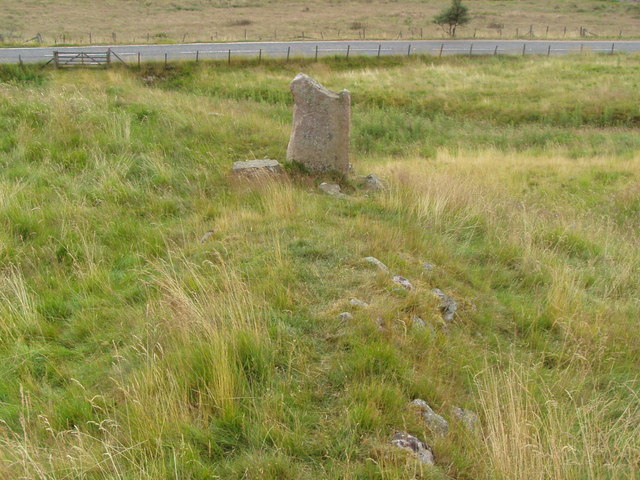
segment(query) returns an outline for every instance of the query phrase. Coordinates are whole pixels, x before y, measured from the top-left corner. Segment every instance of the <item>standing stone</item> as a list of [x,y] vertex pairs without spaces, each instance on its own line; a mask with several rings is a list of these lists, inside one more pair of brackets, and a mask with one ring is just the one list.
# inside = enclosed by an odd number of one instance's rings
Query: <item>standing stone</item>
[[337,171],[341,173],[348,173],[350,166],[348,155],[349,145],[350,115],[350,93],[346,89],[338,93],[329,90],[307,75],[300,73],[293,80],[290,85],[294,100],[292,131],[287,151],[287,160],[303,164],[311,172]]

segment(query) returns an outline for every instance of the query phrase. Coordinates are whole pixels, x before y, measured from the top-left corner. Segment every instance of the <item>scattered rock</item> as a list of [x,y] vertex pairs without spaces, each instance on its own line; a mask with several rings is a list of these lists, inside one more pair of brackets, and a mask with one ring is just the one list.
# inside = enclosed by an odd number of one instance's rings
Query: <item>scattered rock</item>
[[351,313],[347,312],[343,312],[338,315],[338,318],[343,321],[351,320],[353,319],[353,315]]
[[473,433],[479,420],[477,414],[472,411],[468,410],[458,407],[452,407],[452,414],[465,425],[466,428]]
[[374,191],[382,190],[386,187],[380,178],[374,174],[370,174],[361,178],[361,184],[363,189]]
[[345,198],[346,196],[345,194],[341,193],[341,189],[339,185],[331,183],[323,182],[317,187],[321,190],[327,194],[333,196],[340,198]]
[[215,232],[214,230],[208,230],[208,231],[204,233],[200,240],[201,245],[202,244],[210,238]]
[[388,267],[379,260],[377,258],[369,256],[370,257],[365,257],[364,260],[376,266],[381,270],[388,273],[389,271]]
[[444,436],[448,433],[449,426],[448,422],[441,416],[433,411],[433,410],[423,399],[415,399],[410,403],[414,406],[418,408],[427,426],[431,431],[440,436]]
[[411,318],[413,326],[419,327],[422,328],[426,327],[426,324],[424,320],[418,316],[416,315],[412,315]]
[[237,161],[233,163],[232,172],[237,175],[250,176],[255,176],[265,174],[279,174],[283,172],[282,166],[278,161],[269,159],[264,159],[258,160]]
[[350,166],[348,153],[349,147],[350,115],[350,91],[332,92],[307,75],[300,73],[291,81],[290,88],[294,98],[293,123],[290,139],[287,150],[287,161],[302,163],[310,172],[337,171],[343,173],[348,173]]
[[433,465],[435,464],[435,460],[432,448],[421,440],[405,432],[396,432],[389,443],[397,447],[408,450],[418,457],[419,460],[426,464]]
[[429,272],[435,269],[435,265],[429,262],[423,262],[423,267],[426,272]]
[[409,280],[404,277],[398,275],[394,275],[392,278],[393,282],[394,282],[409,290],[413,290],[413,286]]
[[431,290],[440,300],[440,310],[442,314],[442,318],[447,322],[451,322],[452,321],[457,310],[457,304],[455,300],[451,297],[439,289],[436,288]]
[[365,308],[369,306],[369,304],[359,299],[355,298],[351,298],[349,301],[349,303],[353,306],[361,307]]

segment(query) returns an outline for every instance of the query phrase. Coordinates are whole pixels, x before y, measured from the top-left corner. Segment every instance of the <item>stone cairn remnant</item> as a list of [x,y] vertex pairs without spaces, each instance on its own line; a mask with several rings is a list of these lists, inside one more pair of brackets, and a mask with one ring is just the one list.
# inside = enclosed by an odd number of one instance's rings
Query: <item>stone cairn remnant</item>
[[336,171],[344,174],[348,173],[350,166],[348,154],[349,146],[350,118],[350,91],[332,92],[307,75],[300,73],[291,81],[290,88],[294,97],[293,122],[291,135],[287,151],[287,160],[302,164],[311,172],[321,172]]

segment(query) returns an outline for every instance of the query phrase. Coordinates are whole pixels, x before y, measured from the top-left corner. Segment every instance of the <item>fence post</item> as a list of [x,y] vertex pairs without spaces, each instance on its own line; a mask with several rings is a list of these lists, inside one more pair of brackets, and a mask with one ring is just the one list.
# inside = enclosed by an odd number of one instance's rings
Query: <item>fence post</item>
[[316,45],[315,48],[315,60],[317,63],[318,59],[318,45]]
[[262,50],[260,47],[259,52],[258,62],[260,63],[262,58]]
[[347,46],[346,59],[350,58],[349,57],[350,49],[350,45]]
[[138,52],[137,57],[138,68],[142,67],[141,66],[141,52]]
[[477,30],[477,28],[475,29],[474,30],[473,38],[476,38]]
[[409,44],[408,47],[407,56],[409,57],[411,53],[411,44]]
[[567,28],[565,25],[564,28],[563,36],[566,37],[567,29]]
[[498,52],[499,45],[496,45],[494,51],[494,56],[496,56]]
[[548,56],[550,56],[551,50],[551,45],[549,45],[548,48]]
[[196,55],[195,60],[197,64],[199,61],[199,50],[196,50]]
[[19,63],[21,67],[23,65],[23,61],[22,60],[21,55],[19,55]]
[[230,66],[231,62],[231,49],[229,49],[228,52],[228,63]]
[[53,54],[54,64],[57,69],[59,66],[59,62],[58,51],[54,51]]
[[366,39],[366,28],[363,28],[362,31],[362,38],[365,39]]
[[612,43],[611,52],[609,53],[613,54],[615,49],[615,43]]
[[92,41],[92,34],[93,33],[89,32],[89,42],[91,45]]
[[420,38],[423,39],[423,29],[421,26],[420,31]]
[[377,57],[380,58],[381,52],[381,44],[378,45]]
[[165,53],[165,60],[164,65],[165,69],[167,68],[168,60],[168,55],[169,54]]
[[109,67],[111,63],[111,52],[112,54],[110,47],[107,51],[107,66]]
[[469,55],[471,58],[473,51],[473,43],[471,43],[469,51]]
[[439,57],[442,57],[444,45],[442,42],[439,52]]
[[522,55],[524,56],[526,53],[526,43],[524,43],[523,46]]
[[549,26],[547,25],[546,27],[545,38],[549,37],[548,36],[549,30]]
[[289,45],[287,49],[287,54],[286,61],[289,62],[290,56],[290,52],[291,48]]

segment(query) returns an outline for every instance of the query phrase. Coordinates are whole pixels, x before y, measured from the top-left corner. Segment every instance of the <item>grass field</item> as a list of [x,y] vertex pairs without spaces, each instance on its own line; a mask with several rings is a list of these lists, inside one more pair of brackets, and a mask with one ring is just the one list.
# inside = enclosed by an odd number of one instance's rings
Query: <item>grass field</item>
[[[2,66],[0,73],[0,479],[7,479],[484,479],[637,479],[640,459],[639,334],[640,243],[640,56],[587,56],[557,58],[496,57],[327,60],[321,63],[179,64],[168,70],[148,64],[143,70],[55,71]],[[314,187],[320,180],[291,169],[287,178],[251,184],[229,178],[231,162],[249,158],[284,158],[291,121],[290,79],[303,70],[334,89],[349,88],[353,99],[352,161],[357,175],[375,172],[388,183],[387,191],[366,194],[349,179],[340,179],[349,199],[326,197]],[[426,467],[387,443],[396,430],[406,430],[434,446],[436,467]],[[450,421],[450,433],[442,439],[429,430],[408,403],[420,397]],[[430,289],[438,287],[455,298],[460,306],[452,325],[444,325]],[[415,285],[409,293],[361,259],[372,254]],[[449,413],[454,405],[477,412],[482,425],[472,434]],[[367,309],[349,306],[351,296],[369,302]],[[339,321],[338,313],[351,310],[354,320]],[[413,314],[425,319],[425,329],[411,323]]]
[[[407,38],[442,38],[443,31],[432,23],[433,16],[448,4],[450,0],[364,0],[360,1],[334,0],[309,1],[243,0],[232,1],[210,0],[105,0],[98,2],[75,0],[48,1],[44,0],[3,0],[3,13],[0,17],[0,31],[6,43],[19,44],[41,33],[43,44],[66,43],[70,44],[105,43],[171,42],[265,40],[372,38],[384,39]],[[640,6],[636,3],[613,0],[468,0],[473,20],[467,27],[459,30],[459,37],[498,38],[578,38],[581,26],[588,29],[588,38],[618,38],[621,32],[624,38],[639,37]],[[533,25],[533,36],[528,34]]]

